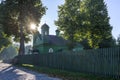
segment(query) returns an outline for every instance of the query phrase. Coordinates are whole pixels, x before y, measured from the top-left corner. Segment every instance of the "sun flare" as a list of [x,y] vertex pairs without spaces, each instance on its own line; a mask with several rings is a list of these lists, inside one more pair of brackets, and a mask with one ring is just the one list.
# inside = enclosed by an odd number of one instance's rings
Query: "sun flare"
[[36,25],[34,24],[30,24],[30,28],[33,30],[37,29],[36,28]]

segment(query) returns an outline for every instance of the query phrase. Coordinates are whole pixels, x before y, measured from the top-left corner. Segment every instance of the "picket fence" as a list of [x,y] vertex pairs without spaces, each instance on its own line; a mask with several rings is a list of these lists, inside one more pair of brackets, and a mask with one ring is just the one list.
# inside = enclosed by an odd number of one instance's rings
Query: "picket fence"
[[99,49],[89,50],[84,50],[77,52],[69,52],[71,51],[66,52],[54,53],[38,54],[24,55],[16,57],[18,58],[18,63],[21,64],[31,64],[40,66],[45,67],[55,68],[63,70],[75,71],[80,72],[91,74],[107,76],[111,76],[117,78],[119,78],[120,76],[120,47],[116,47],[112,48]]

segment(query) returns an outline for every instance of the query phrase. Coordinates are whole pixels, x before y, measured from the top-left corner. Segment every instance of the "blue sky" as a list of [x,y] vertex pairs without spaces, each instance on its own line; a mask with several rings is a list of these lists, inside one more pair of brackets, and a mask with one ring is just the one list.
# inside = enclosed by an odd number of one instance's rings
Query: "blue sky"
[[[50,27],[50,34],[55,34],[55,29],[56,31],[57,26],[54,25],[54,21],[58,19],[57,14],[58,9],[58,5],[60,5],[64,3],[64,0],[42,0],[42,1],[45,7],[46,6],[48,9],[46,13],[46,15],[44,15],[41,21],[41,24],[47,23]],[[108,12],[110,19],[110,23],[112,27],[113,25],[113,28],[112,33],[115,38],[117,38],[120,33],[120,28],[119,30],[120,26],[120,21],[119,23],[120,15],[120,9],[117,8],[120,8],[120,0],[105,0],[106,3],[108,8]]]
[[[43,16],[40,24],[41,25],[45,23],[47,23],[50,27],[50,34],[55,34],[55,30],[57,29],[57,26],[54,25],[54,21],[58,19],[57,13],[58,9],[58,5],[60,5],[64,3],[64,0],[42,0],[42,1],[45,7],[46,6],[48,9],[46,13],[47,14]],[[112,27],[113,25],[113,28],[112,33],[115,38],[117,38],[120,33],[120,20],[119,22],[120,16],[120,8],[119,10],[120,6],[120,0],[105,0],[106,3],[108,8],[108,12],[110,19],[110,23]],[[39,29],[40,31],[40,28]]]
[[115,38],[117,38],[120,33],[120,20],[119,22],[120,18],[120,8],[119,10],[120,6],[120,0],[105,0],[107,4],[108,9],[108,13],[110,17],[110,23],[112,27],[113,25],[113,28],[112,33]]
[[[47,23],[49,26],[50,27],[50,34],[55,34],[55,31],[57,29],[57,26],[55,26],[54,21],[58,19],[57,12],[58,11],[58,5],[63,4],[64,3],[64,0],[52,0],[52,1],[51,0],[42,0],[43,5],[46,6],[49,9],[47,10],[46,15],[43,16],[42,20],[41,20],[40,27],[42,24]],[[40,29],[40,28],[39,28]],[[41,31],[41,30],[40,31]]]

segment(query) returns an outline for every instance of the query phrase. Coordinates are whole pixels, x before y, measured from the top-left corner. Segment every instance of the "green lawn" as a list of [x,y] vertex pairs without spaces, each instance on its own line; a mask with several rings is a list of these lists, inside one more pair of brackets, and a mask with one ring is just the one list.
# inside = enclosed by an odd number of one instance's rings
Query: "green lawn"
[[40,67],[32,65],[26,64],[21,64],[23,65],[18,65],[16,66],[21,66],[28,69],[39,72],[40,73],[48,74],[49,76],[61,78],[64,80],[120,80],[120,79],[114,79],[109,77],[105,77],[93,75],[91,74],[87,74],[76,72],[72,72],[61,70],[55,69],[44,67]]

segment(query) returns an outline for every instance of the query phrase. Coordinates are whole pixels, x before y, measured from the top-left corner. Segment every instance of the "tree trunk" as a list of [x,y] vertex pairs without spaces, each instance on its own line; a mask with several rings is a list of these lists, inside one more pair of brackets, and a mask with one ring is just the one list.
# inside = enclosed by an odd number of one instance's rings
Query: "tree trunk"
[[23,26],[22,24],[24,23],[20,23],[20,46],[19,51],[19,55],[24,55],[25,51],[24,39]]
[[20,25],[19,23],[20,29],[20,42],[19,55],[24,55],[25,53],[25,43],[24,45],[25,37],[23,32],[24,30],[23,31],[24,24],[23,26],[24,22],[24,12],[23,3],[22,5],[23,1],[21,1],[20,4],[20,10],[21,8],[19,17]]

